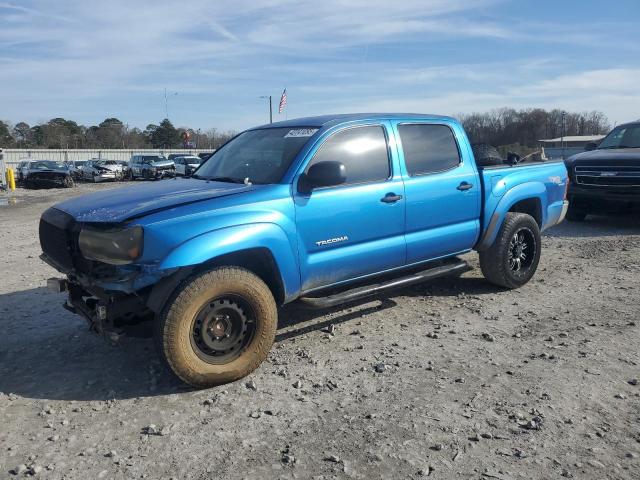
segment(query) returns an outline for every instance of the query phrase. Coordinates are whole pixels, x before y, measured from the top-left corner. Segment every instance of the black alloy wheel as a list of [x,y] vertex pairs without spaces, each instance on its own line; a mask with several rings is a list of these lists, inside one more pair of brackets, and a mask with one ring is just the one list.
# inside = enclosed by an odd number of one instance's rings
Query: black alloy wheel
[[523,273],[530,268],[535,257],[537,245],[536,244],[535,237],[532,231],[526,227],[523,227],[513,235],[510,242],[508,255],[509,267],[515,274]]

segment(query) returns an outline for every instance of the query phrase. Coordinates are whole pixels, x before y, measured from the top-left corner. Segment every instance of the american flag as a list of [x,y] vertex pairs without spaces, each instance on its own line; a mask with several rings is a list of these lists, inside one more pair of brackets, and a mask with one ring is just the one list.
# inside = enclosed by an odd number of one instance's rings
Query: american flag
[[285,88],[282,93],[279,105],[279,114],[282,114],[286,105],[287,105],[287,99],[286,88]]

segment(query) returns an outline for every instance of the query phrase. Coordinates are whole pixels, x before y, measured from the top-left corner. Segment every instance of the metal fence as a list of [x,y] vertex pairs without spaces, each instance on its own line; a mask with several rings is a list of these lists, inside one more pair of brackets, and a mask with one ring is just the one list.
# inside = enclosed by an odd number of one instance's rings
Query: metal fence
[[128,161],[133,154],[162,154],[167,155],[176,153],[197,155],[199,153],[213,151],[206,149],[142,149],[138,150],[134,149],[3,149],[4,159],[4,163],[6,167],[15,167],[22,160],[28,159],[64,161],[85,160],[96,158],[116,160],[124,160]]

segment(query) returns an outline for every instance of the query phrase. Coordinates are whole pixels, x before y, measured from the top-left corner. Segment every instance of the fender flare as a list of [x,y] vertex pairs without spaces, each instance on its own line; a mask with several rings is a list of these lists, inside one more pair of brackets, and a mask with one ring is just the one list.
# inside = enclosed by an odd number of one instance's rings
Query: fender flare
[[267,222],[233,226],[207,232],[192,238],[174,248],[162,261],[159,266],[159,270],[170,270],[196,266],[214,260],[218,257],[240,251],[259,248],[266,249],[270,252],[278,268],[284,292],[285,302],[290,301],[300,292],[300,279],[297,253],[291,244],[284,230],[276,224]]
[[545,225],[547,212],[545,206],[545,200],[547,193],[547,189],[543,182],[527,182],[511,188],[505,193],[497,204],[490,218],[483,235],[477,244],[475,250],[480,251],[485,250],[491,246],[495,240],[507,214],[516,203],[534,198],[540,201],[541,209],[541,225]]

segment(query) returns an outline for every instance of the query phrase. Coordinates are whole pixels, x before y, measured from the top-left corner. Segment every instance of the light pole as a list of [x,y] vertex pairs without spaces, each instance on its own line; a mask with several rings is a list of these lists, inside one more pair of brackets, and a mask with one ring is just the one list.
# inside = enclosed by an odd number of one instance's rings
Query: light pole
[[269,103],[269,123],[272,123],[273,112],[272,107],[272,96],[270,95],[268,96],[260,96],[261,99],[267,99],[268,97]]
[[[167,90],[165,87],[164,92],[165,110],[165,118],[168,119],[169,119],[168,108],[168,103]],[[174,92],[171,94],[175,96],[179,94],[177,92]]]

